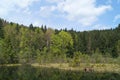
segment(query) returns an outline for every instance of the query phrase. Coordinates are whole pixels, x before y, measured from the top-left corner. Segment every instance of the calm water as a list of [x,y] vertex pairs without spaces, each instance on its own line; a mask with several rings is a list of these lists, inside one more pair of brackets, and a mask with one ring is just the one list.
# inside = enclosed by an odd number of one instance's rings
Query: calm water
[[52,69],[48,68],[50,69],[46,68],[35,68],[28,65],[24,66],[14,67],[0,67],[0,80],[120,80],[120,74],[114,73],[101,73],[91,72],[93,73],[88,72],[72,71],[67,71],[56,69],[50,68]]

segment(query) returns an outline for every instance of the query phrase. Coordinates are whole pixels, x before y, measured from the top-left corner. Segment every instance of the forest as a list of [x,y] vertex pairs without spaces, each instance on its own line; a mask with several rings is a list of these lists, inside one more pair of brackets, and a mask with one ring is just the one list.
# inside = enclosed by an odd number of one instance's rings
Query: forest
[[41,63],[39,64],[46,63],[69,63],[73,66],[74,65],[76,66],[80,64],[81,63],[119,63],[120,57],[120,24],[113,29],[102,30],[82,31],[76,31],[72,29],[71,30],[63,29],[59,30],[50,28],[45,25],[38,26],[34,26],[33,24],[28,25],[30,26],[25,26],[25,25],[12,22],[9,22],[3,19],[0,19],[0,64],[15,64],[20,63],[25,64],[30,63]]

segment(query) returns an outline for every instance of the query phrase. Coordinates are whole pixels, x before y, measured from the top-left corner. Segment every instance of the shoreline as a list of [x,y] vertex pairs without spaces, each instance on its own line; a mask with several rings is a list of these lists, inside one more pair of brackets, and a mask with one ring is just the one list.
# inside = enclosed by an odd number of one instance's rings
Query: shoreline
[[[85,69],[86,68],[94,70],[92,71],[95,72],[111,72],[120,73],[120,65],[118,64],[111,64],[97,63],[91,64],[93,63],[86,64],[88,63],[81,63],[80,66],[74,67],[69,66],[69,63],[48,63],[44,64],[34,63],[32,64],[28,64],[31,65],[33,67],[41,68],[39,67],[44,68],[54,68],[62,70],[66,70],[77,71],[84,71]],[[4,65],[0,65],[1,66],[5,66],[9,67],[16,66],[22,66],[27,64],[2,64]]]

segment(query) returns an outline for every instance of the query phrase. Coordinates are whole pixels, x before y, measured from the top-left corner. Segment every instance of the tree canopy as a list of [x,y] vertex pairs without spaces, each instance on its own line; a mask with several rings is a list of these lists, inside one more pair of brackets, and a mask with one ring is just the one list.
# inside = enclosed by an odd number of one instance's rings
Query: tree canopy
[[[29,27],[22,25],[17,24],[12,22],[13,23],[6,22],[5,20],[1,19],[0,20],[0,60],[2,64],[2,62],[11,63],[25,62],[27,63],[36,61],[36,58],[39,56],[43,56],[44,58],[45,59],[50,58],[46,56],[51,56],[52,58],[61,56],[61,58],[65,58],[66,57],[71,58],[75,55],[74,53],[80,52],[83,54],[91,55],[96,53],[96,52],[101,55],[111,55],[111,57],[119,57],[120,55],[120,23],[115,29],[101,30],[83,31],[84,32],[76,31],[72,30],[74,29],[69,30],[65,29],[61,30],[55,30],[42,25],[41,27],[36,27],[31,24],[30,25]],[[99,49],[99,53],[98,51]]]

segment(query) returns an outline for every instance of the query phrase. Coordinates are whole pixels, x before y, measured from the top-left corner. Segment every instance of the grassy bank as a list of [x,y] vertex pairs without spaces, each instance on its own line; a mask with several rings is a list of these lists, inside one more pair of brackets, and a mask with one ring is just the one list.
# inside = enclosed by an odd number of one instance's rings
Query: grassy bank
[[31,66],[38,67],[43,67],[52,68],[56,68],[66,70],[75,70],[84,71],[86,67],[87,68],[91,69],[95,72],[113,72],[120,73],[120,65],[116,64],[101,64],[103,63],[99,64],[101,63],[96,64],[88,63],[90,64],[85,63],[81,63],[80,66],[74,67],[70,67],[68,63],[60,63],[62,64],[56,63],[42,64],[35,63],[30,65],[33,65]]
[[[88,63],[90,64],[86,63],[82,63],[78,66],[76,67],[72,67],[68,64],[70,63],[49,63],[45,64],[33,63],[34,64],[29,64],[34,67],[50,68],[55,68],[63,70],[67,70],[78,71],[84,71],[86,68],[91,69],[95,72],[111,72],[120,73],[120,65],[118,64],[110,64],[96,63],[97,64]],[[3,64],[5,65],[0,65],[1,66],[9,66],[7,67],[12,66],[21,66],[25,64]]]
[[[120,73],[110,72],[88,72],[76,70],[66,70],[68,69],[64,70],[63,68],[63,70],[56,68],[48,68],[48,66],[46,67],[42,66],[44,67],[40,67],[40,64],[37,68],[35,63],[34,66],[28,65],[16,66],[18,65],[14,66],[1,66],[0,69],[0,80],[119,80],[120,78]],[[55,63],[54,66],[56,65]]]

